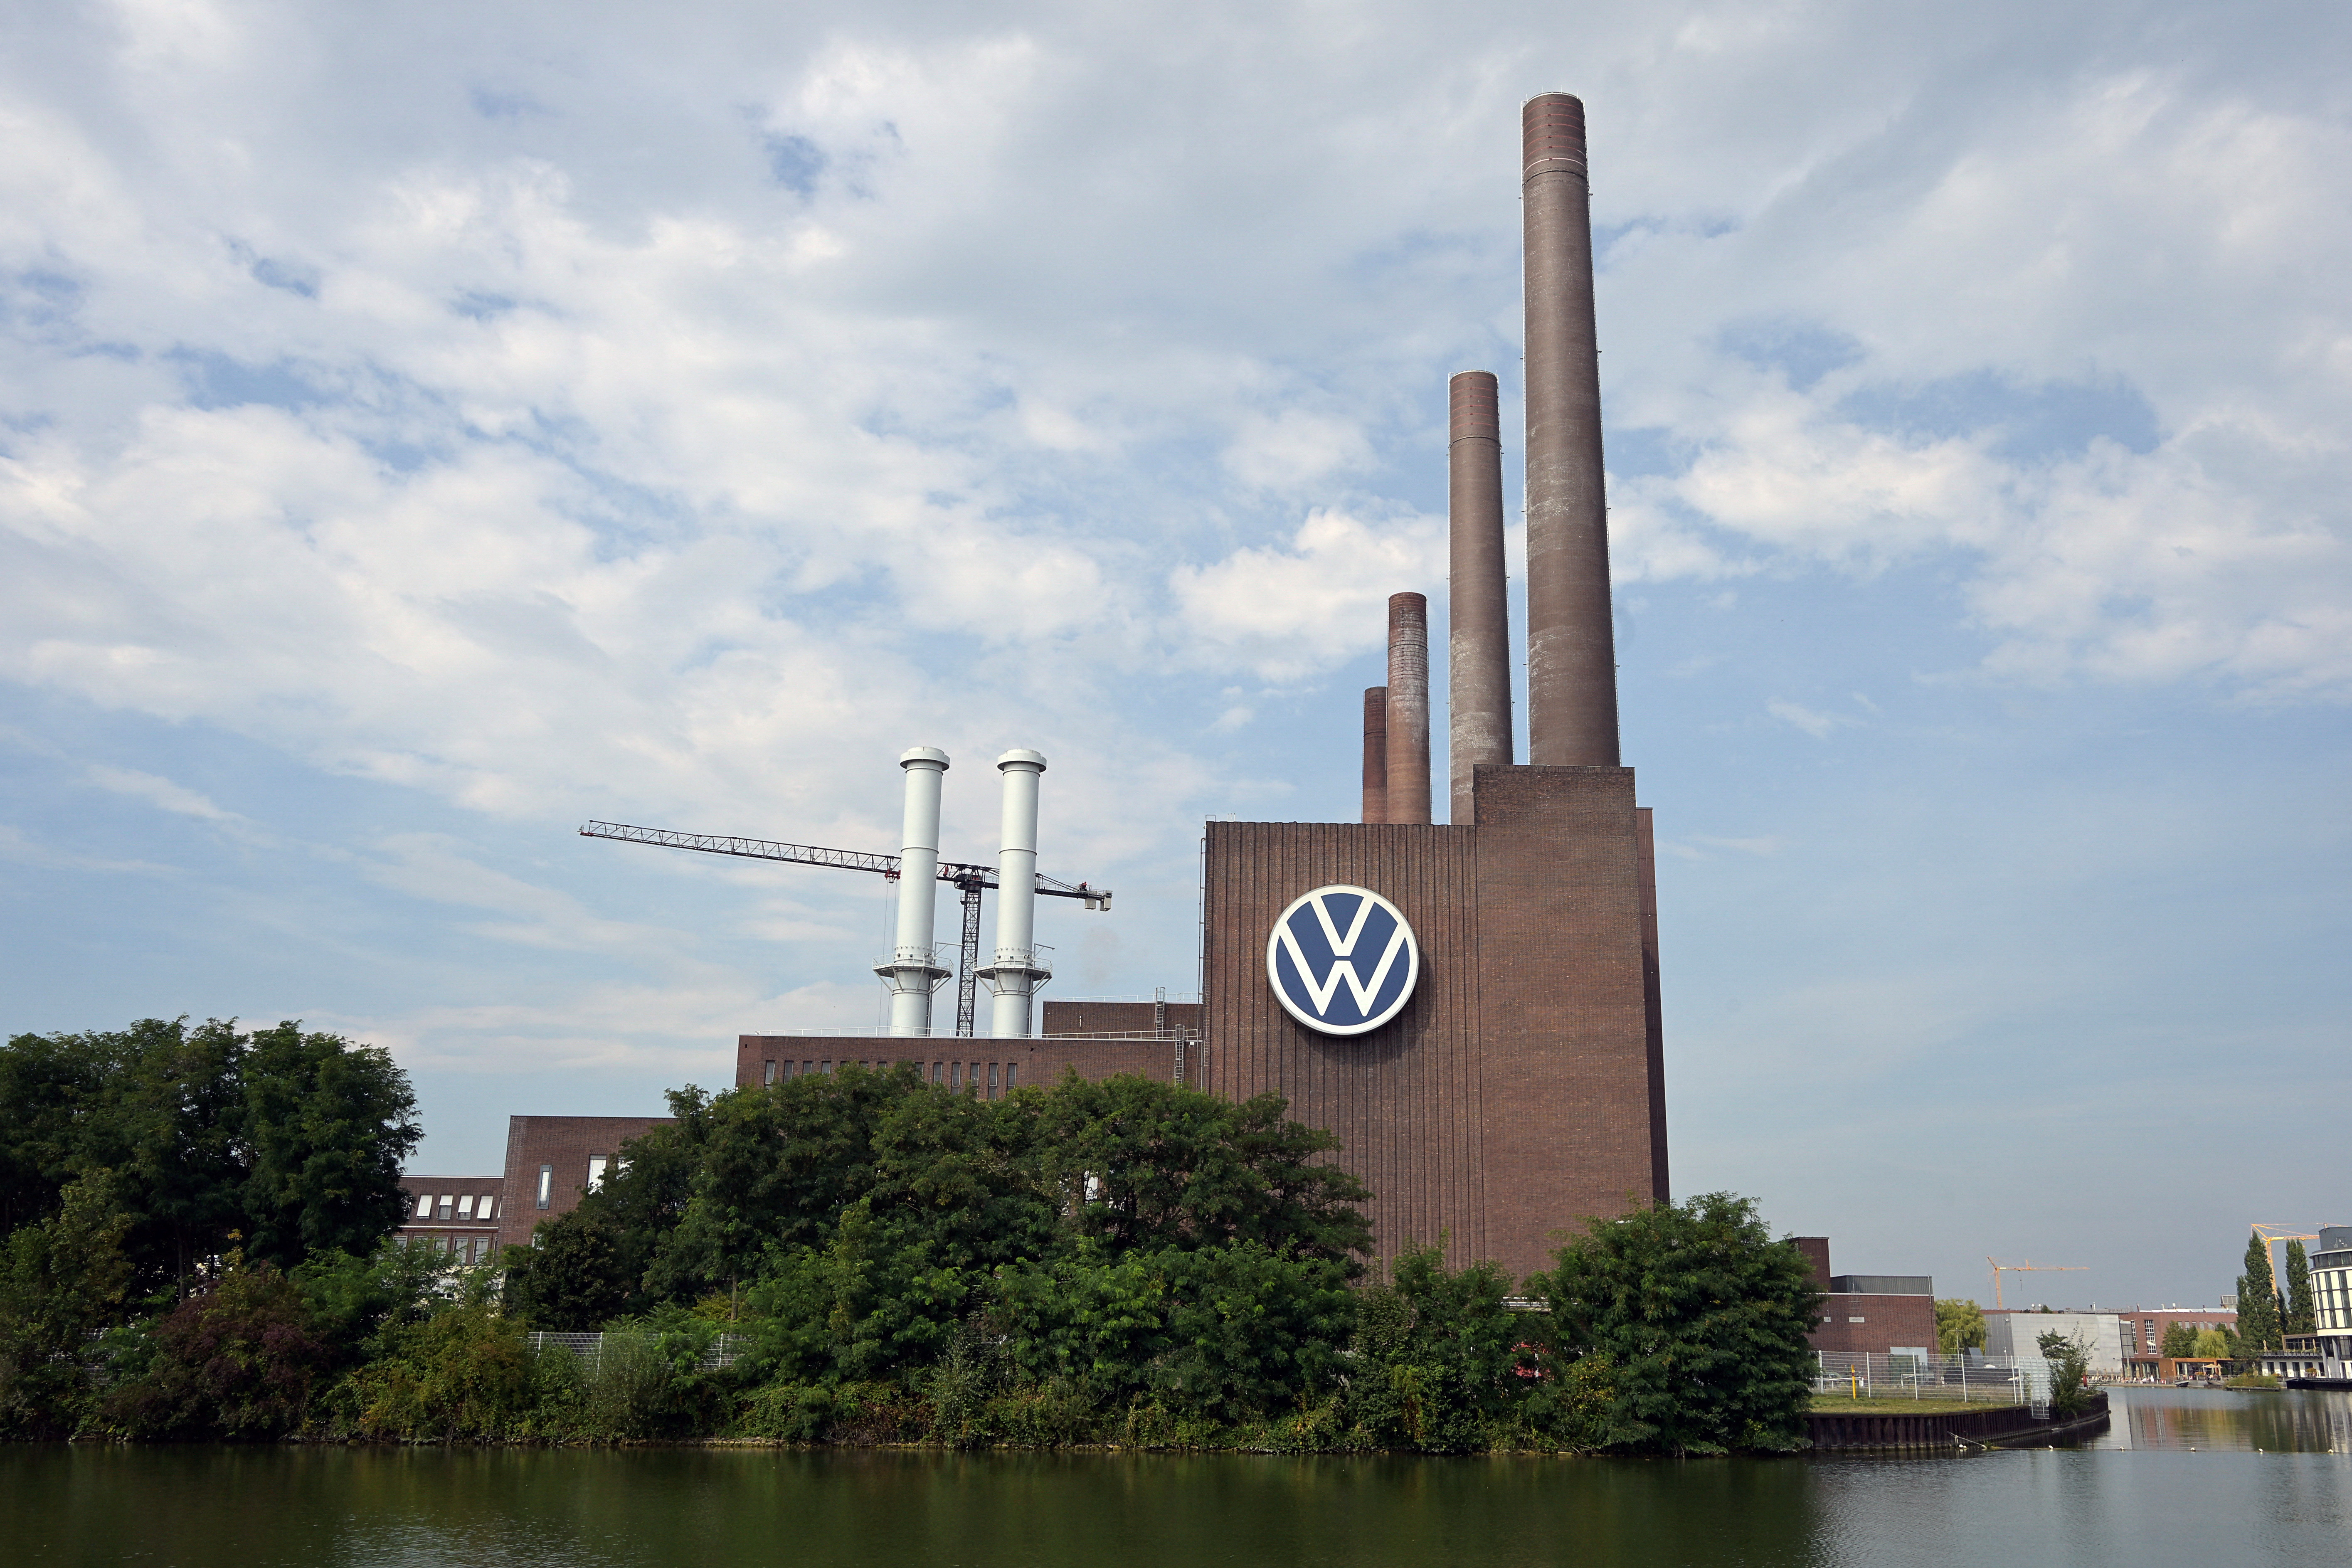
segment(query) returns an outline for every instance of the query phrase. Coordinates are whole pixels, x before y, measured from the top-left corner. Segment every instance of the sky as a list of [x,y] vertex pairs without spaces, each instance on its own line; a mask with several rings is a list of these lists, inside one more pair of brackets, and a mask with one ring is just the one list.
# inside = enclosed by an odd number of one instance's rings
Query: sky
[[1990,1304],[1988,1257],[2082,1268],[2006,1279],[2009,1303],[2209,1304],[2234,1286],[2249,1224],[2352,1223],[2347,1168],[2352,408],[2352,12],[2315,3],[1230,4],[310,5],[122,0],[0,14],[0,1029],[116,1028],[142,1016],[291,1018],[389,1047],[415,1079],[427,1131],[415,1170],[497,1170],[509,1114],[658,1112],[665,1089],[730,1082],[735,1035],[876,1023],[891,896],[880,879],[582,839],[589,818],[892,851],[902,749],[947,749],[945,854],[992,857],[1000,752],[1045,752],[1041,869],[1117,889],[1110,913],[1043,903],[1058,996],[1193,992],[1202,821],[1352,818],[1360,689],[1381,681],[1385,595],[1428,592],[1443,648],[1445,378],[1478,367],[1503,378],[1508,492],[1518,487],[1517,105],[1556,89],[1588,103],[1625,756],[1657,818],[1674,1189],[1749,1194],[1776,1232],[1830,1235],[1840,1272],[1917,1273]]

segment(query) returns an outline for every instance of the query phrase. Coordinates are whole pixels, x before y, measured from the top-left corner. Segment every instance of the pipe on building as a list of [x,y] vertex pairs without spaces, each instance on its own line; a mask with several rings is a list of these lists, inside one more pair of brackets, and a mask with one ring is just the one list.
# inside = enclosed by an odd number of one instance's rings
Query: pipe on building
[[1040,780],[1047,761],[1039,752],[1015,749],[1002,755],[997,763],[1003,781],[995,963],[981,972],[992,991],[992,1034],[996,1038],[1024,1038],[1032,1035],[1033,1000],[1037,984],[1051,974],[1038,961],[1034,937],[1036,850]]
[[1387,687],[1368,688],[1363,694],[1362,822],[1369,824],[1387,821]]
[[1577,97],[1555,91],[1531,99],[1523,107],[1523,182],[1528,679],[1529,760],[1536,764],[1619,765],[1619,739],[1608,552],[1584,110]]
[[1432,818],[1427,600],[1422,593],[1405,592],[1389,598],[1389,673],[1387,708],[1385,784],[1386,821],[1402,824],[1429,824]]
[[1453,375],[1449,384],[1449,706],[1450,821],[1457,826],[1474,823],[1473,771],[1478,765],[1510,765],[1513,756],[1503,500],[1497,380],[1491,372],[1470,371]]
[[890,994],[890,1032],[893,1037],[922,1037],[929,1034],[932,994],[950,972],[939,964],[933,942],[939,858],[938,849],[943,774],[950,763],[947,753],[936,748],[914,747],[901,755],[905,784],[896,931],[891,961],[875,967],[887,984]]

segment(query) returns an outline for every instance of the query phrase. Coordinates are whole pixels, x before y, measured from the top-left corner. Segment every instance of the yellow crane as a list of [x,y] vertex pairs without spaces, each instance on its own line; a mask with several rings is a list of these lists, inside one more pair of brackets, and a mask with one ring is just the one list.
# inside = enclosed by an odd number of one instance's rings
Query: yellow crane
[[1988,1255],[1988,1263],[1991,1269],[1996,1297],[1996,1310],[2006,1310],[2002,1296],[2001,1275],[2007,1272],[2046,1271],[2087,1271],[2087,1266],[2036,1266],[2028,1261],[2011,1265],[2001,1265]]

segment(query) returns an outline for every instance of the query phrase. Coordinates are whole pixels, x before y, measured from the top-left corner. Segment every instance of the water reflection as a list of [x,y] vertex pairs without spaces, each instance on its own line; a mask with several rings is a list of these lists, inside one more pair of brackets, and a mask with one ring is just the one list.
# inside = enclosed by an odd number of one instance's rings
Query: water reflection
[[2138,1390],[2118,1395],[2109,1434],[2086,1448],[1927,1457],[1675,1462],[661,1450],[601,1451],[47,1447],[0,1448],[0,1560],[25,1564],[172,1563],[180,1568],[1410,1568],[1475,1563],[1479,1568],[1936,1568],[1957,1562],[2074,1568],[2342,1562],[2352,1524],[2352,1397],[2254,1396]]
[[2312,1390],[2239,1391],[2158,1387],[2126,1387],[2110,1391],[2111,1420],[2107,1430],[2083,1446],[2096,1449],[2170,1449],[2352,1454],[2352,1393]]

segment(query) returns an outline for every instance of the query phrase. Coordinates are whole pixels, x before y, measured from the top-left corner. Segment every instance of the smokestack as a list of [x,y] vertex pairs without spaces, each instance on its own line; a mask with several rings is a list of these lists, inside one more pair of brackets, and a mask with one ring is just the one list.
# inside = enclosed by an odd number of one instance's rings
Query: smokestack
[[1474,823],[1473,769],[1479,765],[1508,765],[1513,760],[1502,484],[1497,382],[1491,372],[1457,373],[1449,383],[1449,702],[1451,797],[1450,821],[1457,826]]
[[1039,787],[1047,759],[1034,750],[1011,750],[996,763],[1003,779],[996,943],[993,965],[980,973],[988,978],[992,994],[992,1035],[998,1038],[1026,1038],[1032,1034],[1032,1005],[1034,989],[1050,973],[1036,963],[1034,931]]
[[939,830],[943,774],[949,765],[949,755],[937,748],[916,747],[901,754],[905,785],[895,943],[891,961],[875,969],[887,983],[890,994],[890,1030],[892,1037],[922,1037],[929,1034],[932,992],[949,972],[938,964],[932,940],[937,890]]
[[1523,109],[1523,170],[1528,675],[1530,762],[1538,764],[1619,765],[1619,753],[1584,118],[1581,100],[1566,93],[1548,93],[1528,100]]
[[1385,775],[1386,821],[1403,824],[1430,824],[1432,817],[1427,608],[1425,595],[1410,592],[1392,595],[1389,600],[1389,664]]
[[1387,821],[1387,687],[1368,688],[1364,692],[1363,742],[1362,822],[1370,824]]

